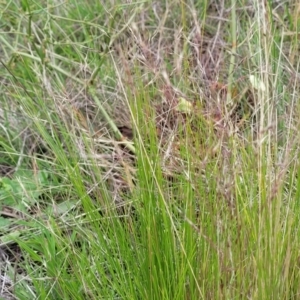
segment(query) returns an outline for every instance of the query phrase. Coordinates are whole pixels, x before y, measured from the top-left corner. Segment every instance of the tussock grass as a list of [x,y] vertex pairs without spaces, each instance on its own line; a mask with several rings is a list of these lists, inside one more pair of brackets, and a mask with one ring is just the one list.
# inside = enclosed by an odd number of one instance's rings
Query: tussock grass
[[195,1],[147,2],[125,3],[116,0],[106,4],[77,0],[66,3],[22,1],[20,6],[13,2],[1,4],[0,137],[0,211],[1,297],[8,299],[297,299],[299,292],[299,158],[299,140],[298,16],[299,7],[296,1],[253,1]]

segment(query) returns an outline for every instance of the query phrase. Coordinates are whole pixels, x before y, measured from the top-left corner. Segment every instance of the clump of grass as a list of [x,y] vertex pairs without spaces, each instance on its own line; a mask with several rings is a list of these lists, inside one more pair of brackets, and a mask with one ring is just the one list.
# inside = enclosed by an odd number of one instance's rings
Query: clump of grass
[[20,299],[232,299],[296,298],[299,292],[298,183],[298,89],[296,53],[297,35],[297,7],[259,3],[251,6],[233,2],[227,6],[214,1],[202,0],[193,5],[181,2],[124,4],[116,1],[113,5],[91,4],[80,1],[44,7],[37,3],[23,0],[21,9],[9,2],[2,10],[2,50],[0,129],[1,172],[0,195],[1,249],[5,263],[1,264],[2,294]]

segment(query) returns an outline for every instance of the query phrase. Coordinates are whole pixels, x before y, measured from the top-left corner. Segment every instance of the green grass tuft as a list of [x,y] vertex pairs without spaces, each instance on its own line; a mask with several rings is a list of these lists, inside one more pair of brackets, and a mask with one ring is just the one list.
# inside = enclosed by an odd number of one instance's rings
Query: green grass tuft
[[300,189],[299,160],[299,91],[298,6],[295,1],[230,1],[167,1],[126,3],[122,1],[98,2],[71,0],[67,2],[22,0],[18,5],[13,1],[0,3],[1,20],[0,119],[0,221],[1,299],[271,299],[298,299],[299,291],[300,206],[298,202]]

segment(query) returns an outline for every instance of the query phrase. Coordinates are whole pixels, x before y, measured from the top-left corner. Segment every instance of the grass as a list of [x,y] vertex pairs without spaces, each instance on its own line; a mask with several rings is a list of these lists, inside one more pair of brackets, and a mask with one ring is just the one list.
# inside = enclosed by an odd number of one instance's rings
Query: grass
[[64,1],[28,1],[0,3],[1,20],[0,119],[0,223],[1,285],[0,296],[4,299],[299,299],[299,225],[299,133],[298,23],[299,5],[294,1],[228,1],[221,5],[218,1],[200,0],[196,1],[136,2],[112,1],[106,4],[78,0]]

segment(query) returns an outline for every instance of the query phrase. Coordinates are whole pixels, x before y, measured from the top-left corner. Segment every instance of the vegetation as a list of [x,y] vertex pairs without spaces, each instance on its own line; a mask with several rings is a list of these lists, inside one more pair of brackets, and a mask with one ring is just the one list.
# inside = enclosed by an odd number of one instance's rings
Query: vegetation
[[298,299],[300,291],[300,235],[299,120],[299,4],[295,0],[277,1],[217,1],[213,0],[171,1],[42,1],[0,1],[0,64],[0,173],[0,296],[5,299]]

